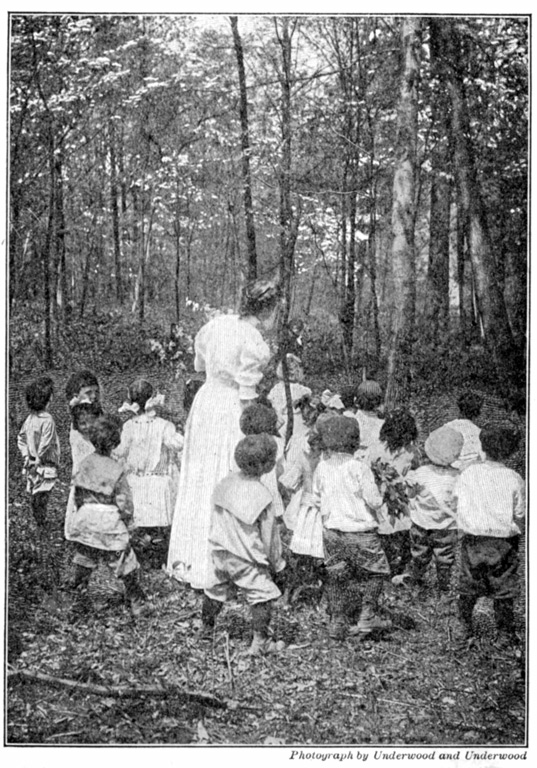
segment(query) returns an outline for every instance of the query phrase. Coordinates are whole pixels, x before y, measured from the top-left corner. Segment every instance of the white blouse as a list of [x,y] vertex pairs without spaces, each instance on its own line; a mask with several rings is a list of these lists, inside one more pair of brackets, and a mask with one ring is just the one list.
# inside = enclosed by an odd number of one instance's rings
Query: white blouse
[[240,400],[254,399],[257,395],[256,386],[263,376],[263,370],[270,358],[270,350],[257,328],[248,321],[235,315],[220,315],[207,323],[198,333],[195,340],[195,371],[205,371],[208,383],[212,380],[238,387]]

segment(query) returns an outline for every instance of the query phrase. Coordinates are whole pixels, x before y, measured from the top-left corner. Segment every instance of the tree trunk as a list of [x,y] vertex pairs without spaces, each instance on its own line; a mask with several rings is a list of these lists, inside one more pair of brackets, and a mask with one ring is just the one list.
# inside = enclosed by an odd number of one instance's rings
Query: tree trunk
[[457,241],[457,275],[458,291],[459,313],[459,329],[463,340],[463,344],[466,345],[467,339],[467,326],[464,299],[465,275],[465,259],[467,236],[467,216],[462,201],[459,187],[457,185],[456,189],[457,211],[457,228],[456,233]]
[[53,362],[51,331],[51,317],[52,311],[51,288],[50,284],[51,280],[51,252],[54,228],[55,204],[56,187],[54,181],[54,139],[52,131],[52,126],[50,126],[49,147],[49,169],[50,173],[49,184],[49,201],[48,220],[44,246],[42,251],[44,290],[44,302],[45,306],[44,319],[44,360],[46,368],[52,368]]
[[250,149],[247,92],[242,43],[238,28],[238,21],[236,16],[230,16],[237,63],[239,85],[240,101],[241,147],[243,194],[248,262],[248,280],[253,280],[257,278],[257,264],[256,241],[253,211],[252,188],[250,165]]
[[477,176],[471,139],[470,123],[464,87],[460,39],[456,22],[450,19],[442,19],[438,24],[447,66],[449,70],[448,88],[452,106],[452,127],[456,176],[463,207],[469,217],[470,229],[470,252],[478,312],[486,342],[492,354],[502,393],[506,396],[512,388],[525,387],[525,368],[522,348],[517,348],[509,323],[499,274],[495,249],[490,237],[482,195]]
[[174,287],[176,319],[176,323],[180,321],[180,264],[181,266],[180,253],[181,223],[178,215],[175,224],[176,255],[175,264]]
[[293,269],[294,250],[298,231],[298,216],[294,214],[291,201],[291,163],[292,159],[291,146],[292,137],[291,114],[291,48],[292,32],[289,25],[294,26],[295,22],[291,22],[289,18],[283,17],[280,22],[282,28],[278,30],[278,20],[274,21],[277,34],[281,49],[281,70],[280,75],[282,134],[282,151],[279,175],[280,204],[279,209],[280,237],[280,272],[283,290],[282,301],[282,309],[279,332],[279,346],[281,358],[288,416],[285,440],[287,445],[293,430],[293,410],[286,358],[289,342],[289,332],[288,325],[291,303],[291,284]]
[[61,150],[55,153],[55,170],[54,177],[56,186],[55,203],[54,228],[54,252],[56,256],[56,268],[57,272],[56,283],[56,305],[58,314],[62,321],[65,321],[67,313],[68,291],[68,286],[66,262],[65,229],[64,195],[63,192],[63,164]]
[[445,81],[442,50],[436,22],[430,20],[430,38],[431,64],[434,81],[438,86],[432,102],[432,122],[435,135],[431,157],[432,173],[430,207],[430,229],[429,258],[425,312],[425,337],[431,343],[436,344],[438,337],[445,338],[449,327],[449,263],[451,187],[450,164],[451,154],[448,141],[449,131],[448,106],[444,88]]
[[115,281],[116,291],[116,298],[119,304],[123,305],[123,288],[121,270],[121,251],[120,228],[118,198],[117,164],[116,151],[116,142],[114,122],[110,118],[109,123],[110,181],[110,202],[112,218]]
[[393,310],[393,320],[391,341],[388,359],[386,406],[392,407],[406,399],[410,389],[410,361],[414,334],[416,275],[414,232],[415,224],[416,157],[417,143],[418,87],[421,41],[421,20],[416,17],[407,17],[403,20],[402,35],[403,64],[398,113],[398,125],[395,154],[396,158],[393,193],[392,226],[393,237],[392,250],[392,261],[394,288],[392,300]]

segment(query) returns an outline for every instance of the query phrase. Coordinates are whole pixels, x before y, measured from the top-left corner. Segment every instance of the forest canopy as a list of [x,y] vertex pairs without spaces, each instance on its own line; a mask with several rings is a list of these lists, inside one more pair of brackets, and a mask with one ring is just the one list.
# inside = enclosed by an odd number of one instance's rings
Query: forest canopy
[[150,356],[150,338],[166,335],[172,322],[182,342],[185,362],[193,334],[210,308],[233,309],[245,278],[283,268],[290,282],[288,316],[305,320],[305,366],[338,366],[388,376],[392,401],[418,382],[479,376],[504,394],[525,387],[528,157],[528,17],[311,16],[57,15],[11,14],[10,21],[9,290],[12,364],[48,368],[61,363],[62,349],[83,337],[86,350],[105,328],[125,339],[134,322]]

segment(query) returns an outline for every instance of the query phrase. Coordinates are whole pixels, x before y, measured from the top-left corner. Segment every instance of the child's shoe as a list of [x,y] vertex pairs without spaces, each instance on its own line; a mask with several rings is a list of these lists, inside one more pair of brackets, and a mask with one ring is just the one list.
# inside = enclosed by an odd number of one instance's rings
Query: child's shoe
[[252,656],[260,656],[279,652],[285,647],[285,643],[282,641],[275,642],[268,637],[258,632],[254,632],[252,642],[248,650],[248,654]]
[[328,634],[331,639],[339,641],[344,640],[347,634],[347,623],[344,617],[340,615],[335,616],[331,617],[328,632]]
[[499,632],[496,637],[494,641],[494,646],[500,650],[510,650],[515,648],[519,646],[521,641],[518,635],[503,632]]
[[138,574],[136,570],[123,577],[125,588],[125,601],[134,619],[140,617],[143,611],[146,598],[145,594],[138,582]]
[[350,633],[352,636],[369,634],[369,633],[386,631],[392,628],[392,622],[388,619],[383,619],[375,613],[370,606],[365,606],[362,611],[360,618],[356,625],[350,629]]
[[392,585],[397,586],[406,586],[404,587],[410,586],[411,582],[411,575],[405,572],[400,574],[393,576],[391,580]]
[[200,642],[211,642],[214,638],[215,628],[215,624],[209,625],[211,624],[202,623],[196,634],[196,640]]

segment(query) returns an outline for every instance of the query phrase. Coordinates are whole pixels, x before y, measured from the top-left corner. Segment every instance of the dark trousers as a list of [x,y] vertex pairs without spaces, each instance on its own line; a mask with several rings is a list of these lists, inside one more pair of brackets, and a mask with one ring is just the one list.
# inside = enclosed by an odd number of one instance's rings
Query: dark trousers
[[422,580],[429,564],[434,557],[437,573],[437,584],[440,591],[447,591],[450,585],[451,571],[454,564],[458,533],[456,529],[426,529],[413,523],[410,533],[412,562],[411,563],[410,572],[413,579],[418,582]]
[[47,507],[50,494],[50,491],[43,491],[31,495],[31,508],[36,524],[40,527],[44,527],[46,524]]
[[389,534],[379,534],[380,539],[390,567],[391,575],[393,576],[401,574],[406,571],[412,557],[410,539],[410,530],[402,530]]

